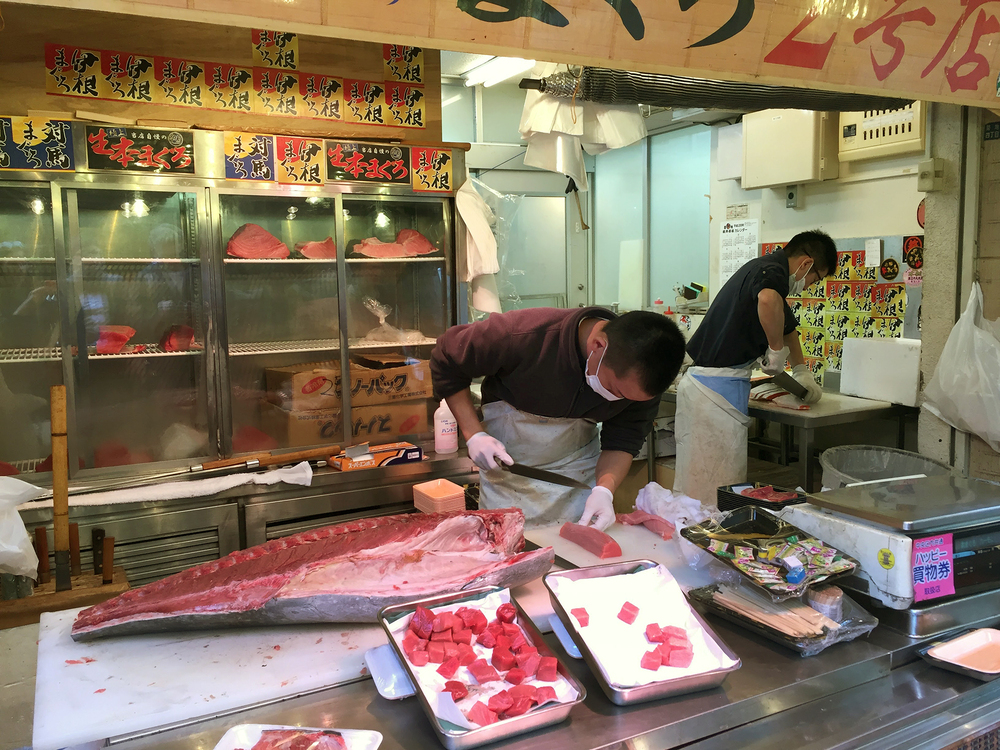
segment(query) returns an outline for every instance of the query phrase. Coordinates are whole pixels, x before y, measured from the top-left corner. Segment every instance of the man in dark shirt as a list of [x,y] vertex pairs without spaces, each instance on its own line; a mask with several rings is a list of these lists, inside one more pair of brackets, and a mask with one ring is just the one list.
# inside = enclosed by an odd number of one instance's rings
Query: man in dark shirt
[[[530,524],[542,524],[575,519],[602,529],[614,522],[613,492],[621,482],[649,432],[662,393],[675,378],[684,356],[684,338],[674,323],[659,314],[633,311],[618,317],[599,307],[570,310],[539,308],[496,314],[474,324],[455,326],[440,336],[430,358],[435,397],[446,399],[466,441],[469,454],[481,471],[481,503],[485,508],[520,506]],[[499,471],[500,463],[522,463],[572,477],[594,486],[592,491],[568,489]],[[473,379],[482,376],[483,426],[475,411],[469,387]]]
[[678,386],[676,427],[677,461],[674,489],[704,502],[714,503],[718,486],[745,481],[750,371],[758,362],[766,374],[775,375],[785,370],[786,361],[792,363],[792,376],[807,389],[806,403],[816,403],[823,393],[805,362],[797,331],[797,321],[784,298],[797,295],[836,271],[837,253],[834,241],[822,231],[809,231],[794,236],[781,251],[749,261],[730,278],[716,296],[702,323],[686,347],[694,362]]

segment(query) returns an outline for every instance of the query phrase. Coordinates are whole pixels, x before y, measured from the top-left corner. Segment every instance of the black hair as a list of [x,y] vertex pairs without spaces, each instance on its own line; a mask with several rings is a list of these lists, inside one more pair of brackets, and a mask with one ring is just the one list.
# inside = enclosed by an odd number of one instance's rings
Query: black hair
[[675,323],[660,313],[633,310],[607,322],[603,330],[609,340],[604,362],[620,377],[634,371],[643,390],[652,396],[657,396],[666,390],[676,377],[685,356],[685,338]]
[[805,254],[813,259],[818,273],[820,269],[825,269],[823,276],[830,276],[836,273],[838,264],[836,244],[829,235],[819,230],[814,230],[796,234],[784,247],[785,255],[790,258]]

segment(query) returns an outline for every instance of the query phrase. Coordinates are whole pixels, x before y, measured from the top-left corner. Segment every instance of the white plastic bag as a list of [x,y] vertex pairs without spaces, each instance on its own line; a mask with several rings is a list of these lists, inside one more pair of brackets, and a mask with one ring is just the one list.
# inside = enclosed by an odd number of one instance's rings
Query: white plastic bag
[[26,576],[33,579],[37,578],[38,559],[23,523],[17,511],[17,506],[45,494],[44,490],[26,482],[9,477],[0,477],[0,573]]
[[973,286],[967,306],[949,336],[930,382],[925,389],[925,406],[939,418],[959,430],[976,434],[989,444],[994,451],[1000,452],[1000,320],[990,321],[983,319],[983,291],[977,281]]

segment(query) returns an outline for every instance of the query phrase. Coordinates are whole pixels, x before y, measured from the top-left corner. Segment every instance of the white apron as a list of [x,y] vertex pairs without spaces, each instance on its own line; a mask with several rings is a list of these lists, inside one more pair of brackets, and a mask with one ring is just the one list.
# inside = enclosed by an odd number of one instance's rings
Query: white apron
[[[501,442],[515,462],[567,476],[593,486],[596,482],[596,463],[601,450],[597,424],[586,419],[540,417],[516,409],[506,402],[499,401],[483,405],[483,411],[487,432]],[[589,490],[575,489],[523,477],[501,470],[480,470],[480,506],[489,509],[517,507],[523,510],[527,526],[538,526],[567,521],[577,522],[582,516]]]
[[[690,367],[678,385],[675,424],[676,452],[676,468],[674,490],[710,505],[717,505],[717,487],[745,481],[747,469],[747,447],[748,429],[751,419],[748,415],[749,370],[740,368],[722,368]],[[739,409],[733,402],[742,404]]]

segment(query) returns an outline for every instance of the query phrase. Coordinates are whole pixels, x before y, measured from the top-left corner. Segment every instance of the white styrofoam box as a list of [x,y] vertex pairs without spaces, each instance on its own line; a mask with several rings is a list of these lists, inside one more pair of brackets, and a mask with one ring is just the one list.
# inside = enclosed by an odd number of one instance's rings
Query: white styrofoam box
[[721,180],[739,180],[742,176],[743,153],[742,122],[717,128],[718,139],[716,153],[716,179]]
[[745,190],[815,182],[837,178],[839,172],[839,162],[837,156],[839,113],[831,113],[789,109],[772,109],[743,115],[743,165],[741,186]]
[[916,406],[919,392],[919,379],[920,341],[915,339],[880,339],[846,338],[843,343],[842,373],[840,387],[840,393],[912,406]]

